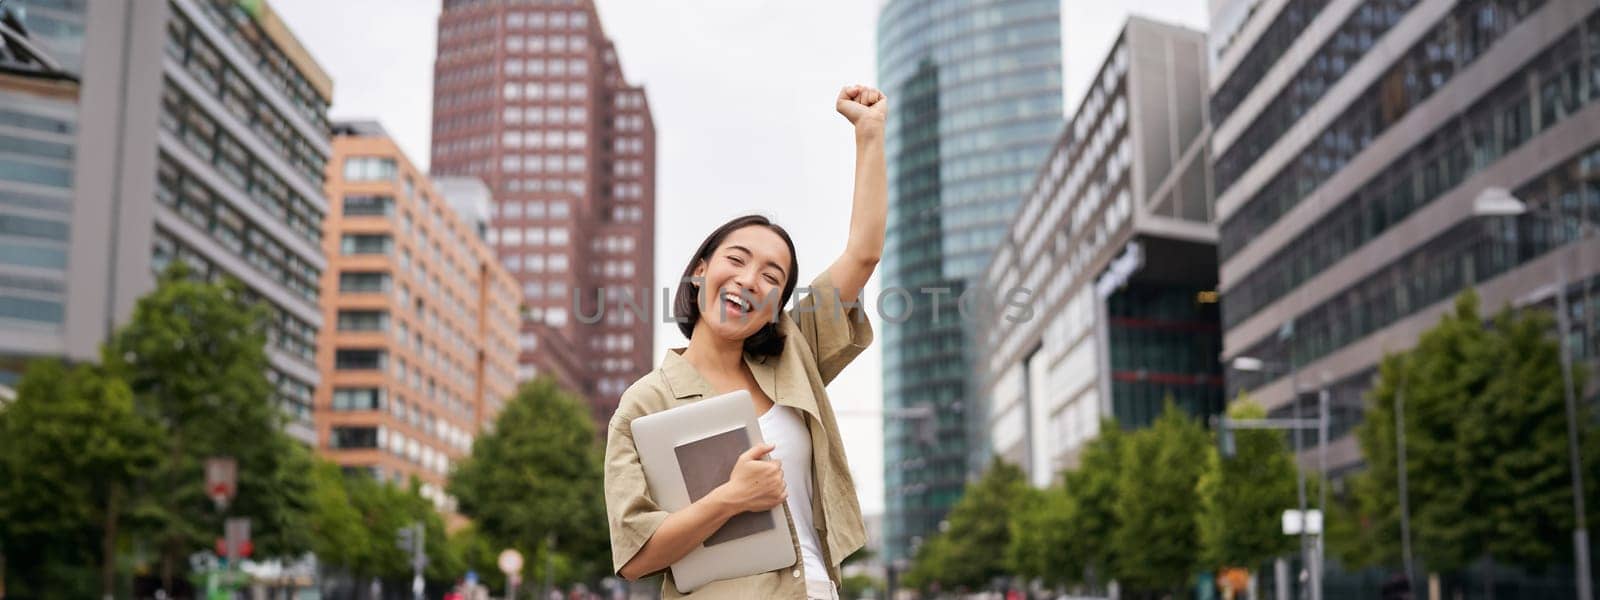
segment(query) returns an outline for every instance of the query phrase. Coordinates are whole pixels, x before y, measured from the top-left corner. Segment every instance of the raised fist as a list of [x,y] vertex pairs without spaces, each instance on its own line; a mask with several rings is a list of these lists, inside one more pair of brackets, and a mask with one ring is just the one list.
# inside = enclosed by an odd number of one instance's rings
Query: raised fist
[[887,118],[888,104],[886,96],[878,90],[868,86],[853,85],[842,88],[836,102],[836,110],[859,130],[865,128],[881,133]]

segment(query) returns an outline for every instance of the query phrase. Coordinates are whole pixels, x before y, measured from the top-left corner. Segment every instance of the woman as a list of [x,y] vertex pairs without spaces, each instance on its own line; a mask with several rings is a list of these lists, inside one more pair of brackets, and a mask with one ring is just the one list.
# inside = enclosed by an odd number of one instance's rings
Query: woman
[[[837,599],[838,563],[864,545],[865,534],[835,415],[824,386],[872,341],[872,331],[860,306],[860,293],[876,266],[884,243],[887,195],[883,143],[888,101],[878,90],[852,85],[841,90],[835,107],[856,129],[855,186],[848,241],[843,255],[816,279],[788,314],[777,312],[789,301],[798,280],[794,246],[785,230],[760,216],[739,217],[713,231],[689,260],[673,306],[689,346],[668,351],[660,367],[636,381],[623,395],[608,432],[605,487],[615,572],[630,581],[663,571],[695,549],[730,518],[744,512],[769,510],[782,503],[796,541],[796,563],[790,568],[707,584],[689,595],[696,598],[786,598]],[[651,500],[630,430],[633,419],[692,401],[743,389],[751,394],[767,443],[741,455],[727,483],[681,510],[669,514]],[[679,597],[669,572],[662,591],[665,598]]]

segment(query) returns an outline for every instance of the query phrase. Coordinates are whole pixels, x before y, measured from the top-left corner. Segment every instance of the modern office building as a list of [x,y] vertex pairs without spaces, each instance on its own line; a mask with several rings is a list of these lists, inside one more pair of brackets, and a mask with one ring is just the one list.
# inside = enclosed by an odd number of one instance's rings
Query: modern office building
[[[1024,0],[1002,3],[969,3],[927,0],[889,0],[881,6],[877,26],[878,80],[890,100],[893,115],[886,140],[890,201],[882,287],[909,291],[908,296],[891,296],[882,307],[896,318],[882,322],[886,493],[885,560],[906,560],[924,535],[934,530],[960,496],[968,477],[981,469],[985,414],[969,376],[974,359],[972,323],[958,317],[957,301],[987,264],[996,245],[1004,238],[1035,172],[1054,144],[1062,126],[1060,3],[1054,0]],[[934,424],[903,417],[931,410]]]
[[[1363,391],[1371,387],[1376,364],[1384,354],[1409,349],[1466,287],[1475,288],[1487,308],[1552,301],[1559,267],[1570,275],[1574,331],[1563,332],[1583,358],[1595,356],[1594,315],[1586,294],[1600,266],[1600,240],[1579,240],[1578,219],[1595,220],[1600,193],[1600,5],[1586,0],[1287,0],[1255,3],[1213,2],[1225,42],[1214,47],[1211,103],[1225,358],[1254,357],[1270,367],[1261,373],[1230,372],[1230,390],[1248,390],[1277,416],[1316,417],[1324,390],[1330,415],[1329,470],[1335,474],[1360,463],[1358,446],[1350,430],[1361,421]],[[1480,216],[1479,201],[1509,192],[1533,209],[1522,216]]]
[[[443,490],[451,467],[470,452],[473,438],[488,425],[515,390],[515,335],[520,297],[515,280],[501,267],[470,216],[464,218],[375,122],[337,123],[325,184],[330,211],[324,222],[323,245],[329,264],[321,279],[321,311],[326,327],[318,341],[318,365],[325,383],[317,389],[315,410],[319,452],[349,470],[369,471],[378,481],[420,481],[420,493],[442,510],[454,508]],[[457,181],[453,187],[470,189],[470,183]]]
[[525,304],[519,340],[518,380],[548,374],[589,400],[598,420],[608,419],[627,384],[653,368],[653,298],[660,297],[653,281],[655,200],[655,133],[644,89],[626,83],[614,48],[603,32],[593,2],[586,0],[445,0],[438,24],[438,50],[435,68],[432,174],[481,178],[494,193],[487,239],[520,287]]
[[311,417],[312,391],[319,383],[314,341],[321,324],[318,281],[326,264],[321,248],[323,166],[331,151],[326,113],[332,82],[264,1],[162,0],[140,3],[16,0],[6,6],[20,11],[47,51],[82,82],[76,97],[0,103],[0,134],[15,141],[0,146],[0,243],[9,248],[0,254],[0,354],[11,371],[28,357],[57,356],[90,361],[109,332],[130,318],[136,299],[153,288],[156,273],[172,260],[183,260],[206,277],[235,277],[272,308],[268,374],[292,418],[287,431],[310,444],[314,439]]
[[1032,315],[1002,302],[982,323],[984,356],[975,366],[989,409],[990,444],[997,456],[1023,467],[1036,487],[1049,485],[1063,468],[1074,466],[1083,444],[1097,435],[1103,418],[1130,428],[1149,424],[1169,398],[1193,415],[1216,414],[1223,404],[1219,364],[1220,334],[1215,288],[1216,264],[1205,111],[1207,50],[1202,32],[1136,17],[1129,19],[1037,177],[981,282],[997,300],[1019,290]]

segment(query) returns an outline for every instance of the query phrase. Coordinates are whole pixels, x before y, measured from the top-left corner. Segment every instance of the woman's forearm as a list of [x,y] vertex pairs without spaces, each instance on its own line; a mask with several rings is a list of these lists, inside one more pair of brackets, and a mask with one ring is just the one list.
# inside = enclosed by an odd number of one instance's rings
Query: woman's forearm
[[732,505],[722,500],[720,495],[713,493],[668,516],[629,562],[617,573],[630,582],[665,568],[681,559],[701,544],[737,513]]
[[856,160],[854,190],[849,235],[846,252],[848,257],[875,265],[881,256],[884,246],[887,209],[887,180],[884,144],[884,134],[882,123],[869,126],[858,126],[856,132]]

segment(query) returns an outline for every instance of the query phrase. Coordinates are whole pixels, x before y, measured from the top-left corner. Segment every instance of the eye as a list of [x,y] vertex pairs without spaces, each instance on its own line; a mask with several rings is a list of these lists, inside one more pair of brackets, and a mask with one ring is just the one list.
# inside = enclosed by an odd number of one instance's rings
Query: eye
[[776,285],[780,283],[777,277],[769,273],[766,275],[766,279],[769,284]]
[[735,255],[728,255],[729,260],[736,265],[743,265],[745,261],[742,257]]

